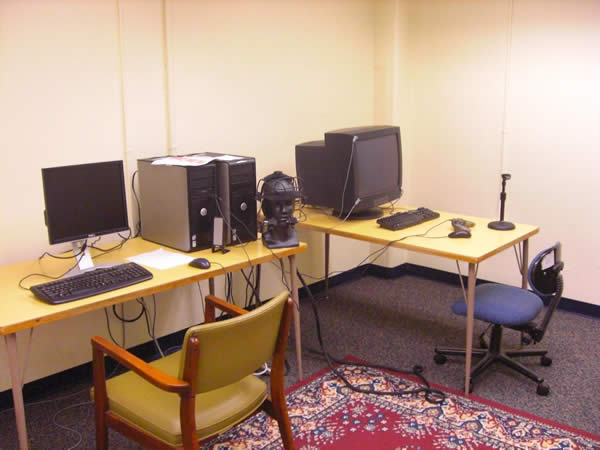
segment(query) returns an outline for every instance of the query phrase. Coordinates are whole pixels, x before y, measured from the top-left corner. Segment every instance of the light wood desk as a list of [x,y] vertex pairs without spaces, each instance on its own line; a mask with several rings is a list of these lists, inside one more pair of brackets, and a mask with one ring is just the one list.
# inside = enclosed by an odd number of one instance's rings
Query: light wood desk
[[[521,271],[523,288],[527,288],[528,239],[539,232],[539,228],[531,225],[517,224],[515,229],[510,231],[495,231],[486,226],[492,219],[468,216],[439,211],[439,218],[400,231],[391,231],[380,227],[375,220],[345,221],[311,208],[305,208],[307,218],[296,225],[300,229],[313,230],[325,233],[325,282],[326,290],[329,268],[330,234],[378,244],[390,246],[451,259],[468,263],[466,346],[465,379],[465,395],[469,394],[474,311],[476,272],[477,265],[498,253],[515,245],[522,244],[522,262]],[[436,224],[442,224],[430,232],[427,236],[444,236],[454,230],[449,220],[457,217],[472,221],[475,225],[471,230],[472,237],[455,239],[447,238],[434,239],[423,237],[410,237],[401,241],[402,237],[423,234]],[[406,209],[415,209],[414,207],[396,206],[396,212]]]
[[[0,267],[0,335],[5,336],[20,449],[28,448],[17,344],[16,333],[20,331],[103,308],[191,283],[208,279],[210,292],[214,295],[214,277],[288,256],[290,267],[291,293],[296,306],[294,310],[294,328],[298,367],[298,377],[302,378],[301,344],[295,255],[307,249],[306,243],[301,243],[298,247],[270,250],[262,245],[262,241],[255,241],[242,245],[229,247],[230,251],[224,254],[206,250],[185,254],[194,257],[204,257],[213,262],[209,270],[202,270],[183,265],[164,270],[149,269],[154,275],[153,279],[131,286],[84,299],[59,305],[50,305],[39,300],[29,291],[18,287],[19,280],[31,273],[43,273],[54,276],[62,274],[73,264],[73,260],[58,260],[46,257],[41,260],[36,260]],[[137,238],[126,242],[122,249],[95,258],[95,263],[123,262],[125,258],[161,248],[162,246]],[[49,280],[34,276],[23,283],[26,287]]]

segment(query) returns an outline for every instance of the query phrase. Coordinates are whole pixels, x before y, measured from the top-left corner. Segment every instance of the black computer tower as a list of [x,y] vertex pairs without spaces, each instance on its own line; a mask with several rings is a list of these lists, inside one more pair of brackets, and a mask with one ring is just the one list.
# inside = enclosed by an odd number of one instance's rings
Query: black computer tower
[[256,169],[255,158],[243,156],[225,155],[214,153],[206,153],[206,155],[212,155],[219,158],[215,160],[217,175],[217,186],[218,213],[223,219],[224,224],[223,237],[223,245],[230,245],[257,240],[257,213],[256,190]]
[[139,191],[141,222],[141,236],[145,239],[180,250],[188,252],[210,248],[213,242],[213,218],[219,214],[215,200],[217,193],[217,165],[212,163],[196,166],[152,164],[165,156],[138,160]]

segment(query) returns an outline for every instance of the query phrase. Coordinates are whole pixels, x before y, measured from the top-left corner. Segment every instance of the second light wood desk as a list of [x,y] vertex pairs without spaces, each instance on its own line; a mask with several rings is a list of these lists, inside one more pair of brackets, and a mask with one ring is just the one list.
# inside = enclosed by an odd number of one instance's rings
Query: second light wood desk
[[[210,269],[202,270],[185,265],[163,270],[148,268],[154,275],[153,279],[106,293],[68,303],[57,305],[51,305],[39,300],[29,291],[19,288],[19,280],[32,273],[42,273],[54,276],[64,273],[74,260],[59,260],[46,258],[0,267],[0,335],[5,336],[20,449],[28,448],[26,427],[16,335],[17,332],[100,309],[202,280],[209,280],[210,293],[214,294],[214,277],[278,259],[289,258],[291,283],[290,290],[295,304],[294,313],[294,328],[298,367],[298,377],[302,378],[301,344],[295,255],[307,249],[306,244],[302,243],[297,247],[270,250],[262,245],[260,240],[228,248],[227,254],[216,253],[206,250],[185,254],[194,257],[205,257],[212,262]],[[161,246],[137,237],[125,243],[120,250],[95,257],[95,264],[125,261],[127,257],[159,249]],[[48,280],[39,277],[27,279],[24,283],[25,287]]]
[[[466,344],[465,373],[465,395],[469,394],[475,294],[476,270],[478,264],[510,247],[522,244],[522,259],[521,263],[522,287],[527,289],[528,239],[540,231],[537,226],[517,224],[515,230],[499,231],[490,229],[486,226],[492,219],[468,216],[438,211],[440,218],[401,230],[393,231],[382,228],[373,220],[344,221],[315,209],[305,208],[306,218],[297,224],[298,229],[312,230],[325,233],[325,265],[326,289],[329,270],[330,235],[334,235],[441,257],[468,263]],[[471,230],[472,237],[456,239],[446,238],[433,239],[426,237],[403,237],[423,234],[437,224],[442,224],[430,232],[428,236],[444,236],[454,230],[449,220],[457,217],[472,221],[475,225]],[[416,208],[397,206],[396,211]]]

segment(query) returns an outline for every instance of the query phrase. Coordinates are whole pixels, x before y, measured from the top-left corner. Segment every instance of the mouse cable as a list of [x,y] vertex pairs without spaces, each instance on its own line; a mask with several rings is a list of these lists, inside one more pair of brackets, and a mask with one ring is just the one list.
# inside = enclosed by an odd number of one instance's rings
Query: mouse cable
[[[153,304],[153,317],[151,321],[148,314],[148,308],[145,301],[144,296],[137,300],[143,307],[144,315],[148,334],[151,338],[160,356],[164,358],[165,354],[160,346],[156,336],[155,330],[157,310],[156,303],[156,298],[155,294],[152,294]],[[152,322],[152,325],[149,323]]]
[[[439,226],[449,221],[449,219],[436,224],[421,234],[408,235],[392,241],[382,246],[376,250],[370,253],[365,257],[351,269],[332,271],[328,273],[328,277],[341,274],[350,271],[356,270],[362,267],[362,271],[358,271],[356,277],[359,278],[366,274],[372,264],[384,254],[390,248],[392,244],[406,239],[412,237],[421,237],[431,239],[447,238],[447,235],[441,236],[427,236],[430,232]],[[322,281],[326,278],[323,276],[314,276],[306,274],[303,274],[303,276],[319,281]],[[282,270],[282,279],[285,280],[284,278],[286,273],[283,268],[279,268]],[[276,265],[276,261],[270,261],[271,264]],[[284,285],[289,288],[283,280]]]
[[[299,271],[296,272],[304,288],[308,292],[315,317],[317,336],[321,351],[326,360],[331,371],[352,391],[366,394],[399,396],[424,394],[426,401],[433,404],[440,404],[444,402],[446,398],[446,394],[442,391],[432,387],[423,375],[424,368],[419,365],[413,366],[412,370],[408,371],[386,366],[364,363],[348,362],[334,358],[325,349],[321,333],[320,322],[316,302],[310,290]],[[338,364],[360,366],[370,368],[381,369],[409,375],[413,375],[420,379],[424,387],[419,388],[395,391],[377,391],[357,387],[351,384],[338,369],[334,366],[334,362]]]
[[[385,254],[385,253],[394,243],[399,242],[412,237],[419,237],[429,239],[436,239],[447,238],[447,235],[441,236],[428,236],[428,234],[436,228],[451,220],[448,219],[434,225],[425,231],[424,233],[418,234],[407,235],[392,241],[391,241],[370,253],[359,262],[352,268],[347,270],[340,270],[329,272],[327,276],[337,275],[348,271],[352,271],[362,267],[362,271],[358,272],[357,278],[359,278],[366,274],[370,267],[375,261]],[[325,279],[324,277],[319,277],[309,276],[309,277],[318,281],[321,281]]]
[[[216,261],[211,261],[210,260],[211,264],[215,264],[219,266],[222,270],[225,281],[223,289],[225,294],[225,300],[228,301],[228,297],[229,295],[227,291],[230,277],[228,276],[232,274],[227,272],[225,267],[220,263]],[[225,316],[225,312],[219,310],[220,312],[216,318],[217,320]],[[197,282],[198,288],[200,292],[201,297],[204,301],[204,296],[201,289],[200,282]],[[205,306],[203,300],[202,307],[203,314],[204,316]]]
[[111,326],[110,325],[109,312],[108,307],[104,307],[103,310],[105,314],[106,324],[108,333],[110,338],[114,344],[122,348],[124,348],[124,341],[123,344],[119,344],[112,334]]
[[205,306],[204,295],[202,289],[201,282],[197,280],[196,284],[198,288],[200,297],[200,303],[202,311],[202,316],[204,319],[205,315]]

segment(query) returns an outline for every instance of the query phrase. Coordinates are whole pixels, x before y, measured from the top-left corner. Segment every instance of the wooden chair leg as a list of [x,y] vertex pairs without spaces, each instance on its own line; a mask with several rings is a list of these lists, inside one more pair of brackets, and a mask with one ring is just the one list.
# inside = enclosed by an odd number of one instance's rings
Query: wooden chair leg
[[181,396],[180,412],[183,447],[187,450],[199,450],[199,444],[197,436],[194,415],[195,406],[194,405],[195,397],[189,394],[186,396]]
[[294,305],[292,299],[288,298],[283,314],[282,320],[280,326],[276,348],[272,362],[271,375],[270,379],[271,383],[271,404],[274,415],[277,421],[284,447],[286,450],[295,449],[289,416],[288,416],[284,384],[284,374],[285,350],[290,329],[291,316]]
[[295,448],[290,422],[285,403],[282,406],[274,404],[274,408],[276,412],[276,419],[278,423],[278,427],[280,432],[284,447],[287,450],[294,450]]
[[292,432],[284,397],[282,404],[281,400],[277,401],[272,401],[270,396],[268,399],[263,403],[262,408],[267,414],[277,421],[282,441],[285,449],[287,450],[291,450],[295,449]]
[[108,432],[105,419],[105,413],[107,409],[107,401],[105,379],[105,373],[104,354],[99,350],[95,348],[93,350],[93,371],[94,385],[95,407],[95,424],[96,446],[96,450],[108,450]]
[[108,432],[105,424],[103,420],[99,421],[97,417],[96,422],[96,450],[108,450]]

